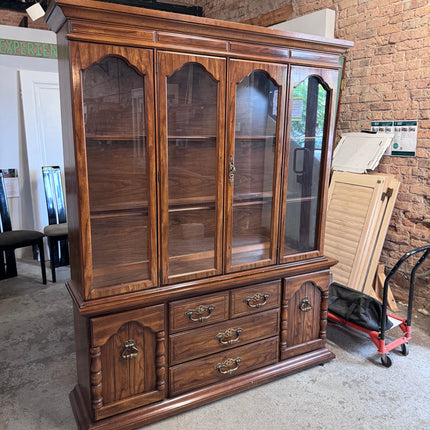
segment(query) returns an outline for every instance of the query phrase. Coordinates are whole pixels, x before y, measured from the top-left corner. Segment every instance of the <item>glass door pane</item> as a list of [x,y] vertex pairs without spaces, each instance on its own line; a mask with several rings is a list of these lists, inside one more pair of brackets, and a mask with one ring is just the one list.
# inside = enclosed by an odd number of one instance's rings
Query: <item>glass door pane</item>
[[285,69],[281,66],[266,65],[267,70],[260,70],[257,65],[245,62],[235,62],[237,76],[243,75],[235,82],[235,104],[233,146],[228,164],[230,189],[231,219],[229,223],[229,239],[231,243],[231,251],[227,269],[237,270],[255,266],[274,263],[276,256],[277,215],[279,189],[277,179],[279,175],[278,157],[280,128],[282,122],[281,97],[283,79]]
[[151,223],[149,210],[150,204],[150,162],[148,158],[148,137],[146,120],[145,87],[145,77],[139,73],[123,59],[115,56],[107,56],[82,71],[83,108],[86,144],[91,233],[91,241],[93,276],[93,288],[147,280],[151,278],[150,252]]
[[185,56],[165,53],[160,59],[162,64],[166,66],[165,58],[172,57],[176,67],[172,74],[166,73],[166,114],[167,128],[166,137],[167,177],[165,195],[166,196],[164,218],[167,222],[162,240],[167,258],[163,258],[164,262],[164,279],[169,282],[211,275],[220,272],[220,233],[222,209],[222,202],[219,171],[222,165],[220,160],[219,109],[219,83],[205,66],[211,68],[211,62],[220,60],[208,59],[204,62],[186,61],[192,59]]
[[293,83],[291,91],[291,119],[289,135],[289,158],[286,205],[284,224],[283,252],[284,256],[318,250],[320,198],[322,175],[325,171],[323,153],[327,147],[328,125],[328,118],[330,95],[328,86],[320,76],[312,74],[308,71],[300,76],[299,71],[292,71]]

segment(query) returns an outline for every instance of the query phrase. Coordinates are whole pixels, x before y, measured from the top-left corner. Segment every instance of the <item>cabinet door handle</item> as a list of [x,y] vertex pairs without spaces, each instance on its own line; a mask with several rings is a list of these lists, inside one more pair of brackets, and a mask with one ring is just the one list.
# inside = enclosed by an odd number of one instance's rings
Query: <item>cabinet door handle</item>
[[[230,328],[225,331],[226,332],[221,332],[216,335],[215,337],[219,342],[220,344],[225,345],[230,345],[238,341],[239,341],[240,334],[243,332],[243,328],[232,329],[234,328]],[[231,337],[235,335],[234,339]]]
[[206,320],[211,317],[212,312],[216,309],[214,305],[205,306],[201,305],[199,306],[193,310],[188,310],[190,311],[185,312],[185,316],[189,318],[191,321],[198,322],[202,322]]
[[269,298],[270,294],[266,293],[257,293],[253,295],[255,296],[245,298],[244,301],[247,305],[248,306],[252,308],[259,308],[267,304],[267,299]]
[[[230,358],[216,365],[215,368],[219,373],[224,374],[230,374],[238,370],[241,359],[240,357],[235,358],[237,359]],[[231,367],[234,365],[236,367]]]
[[312,309],[312,305],[311,305],[308,297],[307,296],[303,298],[300,304],[299,309],[303,312],[307,312],[311,310]]
[[234,176],[236,172],[236,168],[234,162],[233,156],[230,156],[229,171],[229,182],[231,186],[233,184]]
[[139,351],[136,346],[134,340],[127,340],[124,345],[124,348],[121,355],[123,359],[131,359],[135,358],[138,354]]

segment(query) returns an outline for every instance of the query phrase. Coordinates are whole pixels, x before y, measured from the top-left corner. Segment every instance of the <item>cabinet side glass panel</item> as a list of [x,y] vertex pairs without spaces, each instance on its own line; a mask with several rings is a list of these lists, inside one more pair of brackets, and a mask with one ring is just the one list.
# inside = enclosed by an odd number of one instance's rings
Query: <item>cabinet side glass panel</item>
[[318,212],[320,196],[321,168],[321,159],[325,136],[328,106],[328,93],[317,76],[309,76],[301,82],[293,89],[292,98],[289,159],[284,239],[284,255],[288,255],[315,250],[317,246]]
[[217,172],[217,96],[218,84],[201,65],[194,63],[187,63],[167,79],[168,163],[168,234],[169,276],[173,276],[214,269],[215,265]]
[[232,266],[256,262],[270,258],[270,251],[274,169],[277,126],[278,98],[279,88],[263,71],[255,71],[242,80],[236,87],[235,135],[234,152],[234,160],[230,159],[230,180],[234,182],[233,195],[232,244]]
[[82,72],[84,114],[90,208],[93,278],[93,286],[97,287],[148,279],[149,275],[148,257],[149,253],[148,230],[149,226],[148,213],[148,200],[149,192],[145,121],[144,88],[144,77],[120,58],[109,55]]

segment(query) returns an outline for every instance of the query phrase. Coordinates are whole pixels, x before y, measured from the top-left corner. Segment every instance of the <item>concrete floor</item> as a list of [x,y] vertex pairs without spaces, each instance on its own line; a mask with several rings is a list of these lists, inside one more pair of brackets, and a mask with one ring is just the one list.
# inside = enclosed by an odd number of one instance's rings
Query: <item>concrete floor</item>
[[[332,429],[362,430],[378,428],[389,429],[430,429],[430,317],[415,313],[409,355],[405,357],[398,352],[392,352],[393,365],[389,368],[382,367],[373,344],[365,335],[340,327],[328,327],[328,347],[338,358],[323,366],[319,366],[145,427],[146,430],[193,429],[229,430]],[[71,302],[63,282],[70,275],[67,268],[59,268],[57,284],[42,285],[39,266],[31,264],[19,264],[17,278],[0,281],[0,430],[71,430],[76,428],[68,397],[76,381]]]

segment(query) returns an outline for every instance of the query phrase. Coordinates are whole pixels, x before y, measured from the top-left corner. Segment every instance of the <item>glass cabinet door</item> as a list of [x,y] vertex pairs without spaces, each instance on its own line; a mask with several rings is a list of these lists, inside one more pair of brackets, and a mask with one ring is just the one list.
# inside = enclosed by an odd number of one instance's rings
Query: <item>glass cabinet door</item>
[[318,255],[321,249],[323,217],[324,212],[323,207],[324,203],[321,198],[321,189],[328,179],[327,157],[332,149],[334,115],[329,114],[334,111],[332,104],[334,103],[333,90],[337,83],[337,70],[316,69],[303,67],[292,67],[291,72],[289,104],[288,144],[289,148],[287,152],[288,168],[288,174],[284,179],[284,195],[282,225],[283,235],[281,241],[282,256],[281,261],[288,261],[303,257],[304,253],[310,257]]
[[230,110],[228,114],[228,157],[226,161],[228,197],[226,212],[226,271],[228,272],[266,265],[275,263],[277,242],[280,186],[280,155],[283,129],[285,80],[287,67],[279,65],[231,60],[230,65]]
[[225,59],[160,52],[158,56],[159,73],[160,173],[161,214],[162,280],[167,283],[219,274],[222,268],[222,213],[224,121],[225,85]]
[[89,204],[89,235],[83,233],[83,239],[91,251],[87,263],[92,269],[90,273],[94,297],[151,287],[156,283],[156,220],[154,143],[153,112],[153,64],[151,51],[81,43],[76,45],[76,57],[80,59],[82,98],[82,117],[85,140],[88,200]]

